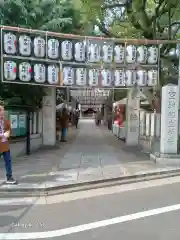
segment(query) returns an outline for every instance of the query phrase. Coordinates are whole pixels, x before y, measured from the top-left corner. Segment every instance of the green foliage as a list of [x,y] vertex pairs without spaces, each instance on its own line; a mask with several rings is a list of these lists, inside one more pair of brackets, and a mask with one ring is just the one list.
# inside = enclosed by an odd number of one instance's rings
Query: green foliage
[[[74,8],[74,4],[73,0],[7,0],[5,1],[1,1],[0,6],[0,17],[1,25],[17,26],[26,28],[39,29],[47,31],[53,31],[65,33],[74,33],[81,34],[82,30],[81,31],[82,26],[80,18],[79,10]],[[7,84],[0,83],[0,94],[1,98],[5,99],[9,102],[17,102],[17,104],[30,105],[34,108],[41,107],[42,97],[45,94],[42,87],[36,86],[25,85]]]
[[1,24],[29,28],[39,29],[51,31],[64,32],[72,32],[80,27],[80,21],[77,10],[74,10],[72,0],[14,0],[8,0],[0,3],[0,14]]
[[[136,38],[167,40],[175,40],[180,38],[180,0],[107,0],[81,0],[84,8],[83,13],[93,24],[98,26],[102,34],[103,35],[114,38]],[[171,50],[176,48],[176,44],[163,44],[160,51],[161,57],[160,80],[160,86],[164,85],[170,82],[176,84],[178,80],[178,59],[176,55],[170,55]],[[149,102],[151,103],[153,97],[152,92],[146,92]],[[124,97],[125,92],[121,93],[115,90],[116,97],[117,95],[119,99]],[[154,91],[158,91],[161,89],[157,89]]]
[[[132,28],[136,32],[138,36],[144,37],[148,39],[156,39],[158,34],[163,38],[167,39],[167,33],[164,28],[170,28],[171,23],[179,20],[180,6],[180,0],[174,0],[171,1],[167,0],[126,0],[122,1],[112,0],[103,0],[99,1],[93,0],[80,0],[83,4],[84,8],[83,12],[90,21],[92,19],[95,24],[101,25],[101,30],[105,35],[107,30],[112,37],[119,37],[119,33],[123,34]],[[109,26],[104,29],[104,21],[108,16],[108,12],[111,12],[112,19],[108,18]],[[120,30],[112,32],[114,27]],[[168,16],[170,11],[170,17]],[[126,35],[123,37],[127,37]]]

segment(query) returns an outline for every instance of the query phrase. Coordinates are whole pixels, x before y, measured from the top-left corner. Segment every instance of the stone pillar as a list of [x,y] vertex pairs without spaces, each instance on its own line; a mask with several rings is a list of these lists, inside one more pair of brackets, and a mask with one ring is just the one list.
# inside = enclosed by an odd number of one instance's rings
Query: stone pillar
[[178,111],[179,103],[178,86],[171,84],[167,85],[162,88],[162,94],[161,115],[161,130],[160,149],[160,153],[163,154],[177,154],[178,138]]
[[133,93],[133,89],[129,89],[131,90],[128,90],[127,109],[126,114],[126,123],[127,121],[126,128],[126,144],[129,146],[134,146],[139,144],[139,126],[140,122],[139,119],[139,115],[140,101],[139,97],[135,97]]
[[40,133],[42,134],[43,123],[42,125],[43,122],[43,118],[42,120],[43,114],[42,115],[43,112],[41,108],[38,113],[38,133]]
[[151,113],[150,115],[151,119],[150,133],[150,135],[153,139],[155,136],[155,125],[156,117],[155,113]]
[[160,136],[161,122],[161,114],[160,113],[156,113],[156,117],[155,121],[156,119],[155,124],[155,136],[159,138]]
[[43,137],[43,145],[48,146],[54,146],[56,143],[56,90],[55,88],[47,87],[46,90],[46,96],[43,97],[43,133],[42,131]]
[[151,132],[151,115],[148,111],[146,114],[146,128],[145,133],[146,137],[149,137]]
[[140,135],[143,136],[145,135],[145,127],[146,123],[145,125],[146,121],[146,112],[144,111],[140,111]]

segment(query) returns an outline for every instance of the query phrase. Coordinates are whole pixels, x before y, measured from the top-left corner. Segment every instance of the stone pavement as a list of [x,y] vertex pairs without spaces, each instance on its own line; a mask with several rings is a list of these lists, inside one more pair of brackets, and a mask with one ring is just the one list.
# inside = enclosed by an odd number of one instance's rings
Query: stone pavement
[[149,160],[149,156],[144,153],[141,148],[132,148],[128,147],[103,126],[97,127],[92,119],[82,119],[79,125],[79,129],[70,128],[69,132],[68,143],[60,143],[55,149],[44,149],[29,156],[20,157],[14,160],[13,164],[14,176],[21,182],[16,186],[3,185],[4,177],[4,172],[3,159],[0,165],[0,189],[19,188],[37,188],[43,186],[53,187],[54,186],[58,186],[95,181],[134,175],[151,172],[159,172],[165,170],[172,169],[172,166],[159,166]]

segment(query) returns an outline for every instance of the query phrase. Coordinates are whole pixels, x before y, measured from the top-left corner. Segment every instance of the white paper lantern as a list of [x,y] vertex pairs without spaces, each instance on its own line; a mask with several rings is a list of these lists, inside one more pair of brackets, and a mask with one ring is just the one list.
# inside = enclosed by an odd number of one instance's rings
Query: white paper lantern
[[138,86],[146,86],[147,84],[147,74],[146,70],[138,70],[136,73],[136,81]]
[[34,53],[35,57],[39,57],[41,58],[45,57],[46,51],[45,41],[44,38],[39,37],[35,37],[34,40]]
[[155,86],[157,84],[158,80],[158,71],[156,70],[149,70],[148,73],[148,86]]
[[134,86],[134,85],[136,81],[136,72],[133,70],[127,70],[125,71],[126,85],[130,87],[130,86]]
[[73,85],[74,83],[74,69],[70,67],[64,67],[63,70],[63,84],[66,85]]
[[116,45],[114,49],[114,59],[115,63],[124,63],[125,54],[125,50],[124,46],[120,45]]
[[30,37],[26,35],[23,35],[19,37],[19,51],[22,56],[30,56],[31,54],[31,50],[32,42]]
[[67,61],[70,60],[68,61],[72,60],[73,55],[72,48],[72,42],[70,41],[63,41],[61,44],[61,56],[63,60]]
[[102,59],[103,61],[103,62],[107,63],[111,63],[113,59],[113,49],[112,45],[108,44],[105,44],[102,49],[103,55]]
[[55,84],[55,85],[59,83],[59,68],[55,65],[49,65],[48,68],[48,77],[47,79],[49,84]]
[[130,45],[126,47],[126,62],[130,64],[135,63],[136,59],[136,47],[134,45]]
[[123,69],[118,69],[120,70],[115,70],[114,75],[114,85],[117,87],[121,87],[122,85],[122,87],[126,85],[125,82],[125,74]]
[[77,68],[76,71],[76,84],[79,86],[86,86],[87,83],[86,82],[87,77],[86,76],[86,69],[84,68]]
[[46,68],[44,64],[35,64],[34,67],[34,78],[35,82],[40,83],[45,83],[46,79]]
[[85,60],[85,47],[84,42],[77,42],[75,45],[75,50],[74,57],[76,61],[81,62]]
[[19,79],[24,82],[29,82],[31,80],[32,76],[32,68],[30,64],[30,63],[27,62],[23,62],[19,64]]
[[146,46],[139,46],[137,49],[137,62],[143,64],[145,64],[147,60],[147,57],[148,51]]
[[17,73],[16,69],[17,67],[15,62],[13,61],[5,61],[4,64],[4,76],[5,80],[7,80],[11,81],[16,80]]
[[51,59],[58,59],[59,57],[59,41],[56,39],[49,39],[48,42],[48,57]]
[[159,49],[155,46],[151,46],[153,47],[149,47],[148,50],[148,64],[157,64],[159,55],[158,50]]
[[107,69],[103,69],[101,72],[102,80],[102,86],[105,87],[110,87],[112,84],[112,72],[111,71]]
[[89,72],[89,85],[92,86],[98,86],[99,72],[99,70],[97,69],[90,69]]
[[100,51],[100,46],[97,44],[90,44],[89,47],[88,52],[89,52],[88,54],[89,58],[89,62],[99,62],[101,60]]
[[5,54],[9,54],[14,55],[17,51],[17,39],[15,34],[9,33],[5,33],[4,36],[4,48]]

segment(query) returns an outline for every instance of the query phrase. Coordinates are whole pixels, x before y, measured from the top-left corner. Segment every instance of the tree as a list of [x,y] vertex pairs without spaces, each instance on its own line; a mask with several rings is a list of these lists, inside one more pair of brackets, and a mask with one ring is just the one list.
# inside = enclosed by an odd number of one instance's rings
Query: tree
[[[7,0],[0,3],[0,17],[1,25],[5,25],[22,27],[26,28],[39,29],[47,31],[53,31],[65,33],[81,33],[81,22],[79,12],[78,10],[74,8],[73,1],[71,0]],[[1,83],[0,90],[0,96],[4,99],[12,99],[12,97],[16,97],[17,102],[21,101],[20,103],[24,105],[31,105],[35,107],[40,106],[42,101],[42,97],[44,94],[43,88],[36,86],[19,85],[11,84],[5,84]]]
[[[83,2],[85,14],[90,15],[90,19],[94,25],[98,26],[103,35],[110,37],[123,38],[141,38],[148,39],[171,40],[175,40],[179,38],[180,22],[180,0],[110,0],[102,0],[98,1],[94,0],[80,0]],[[160,49],[161,59],[161,63],[160,80],[161,86],[170,82],[177,83],[178,75],[178,59],[175,50],[178,44],[174,43],[172,44],[163,44]],[[152,100],[152,92],[146,91],[146,95],[148,95],[151,102]],[[94,16],[91,16],[93,12]],[[156,95],[160,95],[157,92]]]
[[[179,18],[180,4],[180,0],[171,0],[173,1],[165,0],[105,0],[97,1],[95,0],[82,0],[84,8],[83,11],[86,15],[93,22],[91,23],[99,26],[101,32],[107,36],[114,37],[120,37],[124,36],[127,37],[129,30],[134,31],[135,37],[138,35],[147,39],[166,39],[170,39],[175,37],[180,26]],[[172,31],[172,28],[178,25],[178,28],[174,29],[176,31]]]

